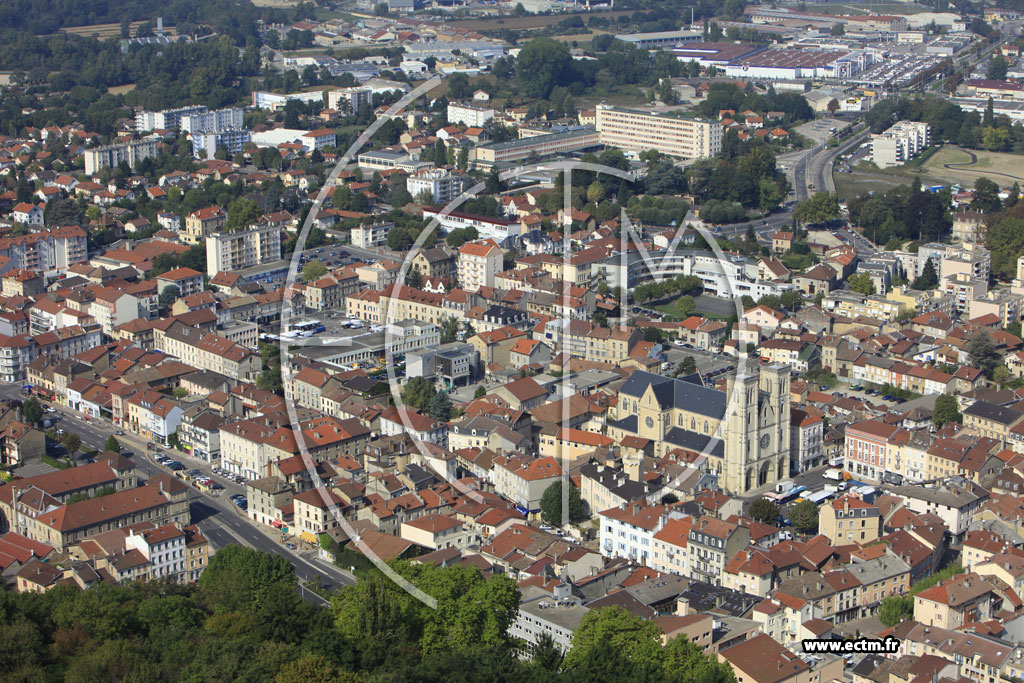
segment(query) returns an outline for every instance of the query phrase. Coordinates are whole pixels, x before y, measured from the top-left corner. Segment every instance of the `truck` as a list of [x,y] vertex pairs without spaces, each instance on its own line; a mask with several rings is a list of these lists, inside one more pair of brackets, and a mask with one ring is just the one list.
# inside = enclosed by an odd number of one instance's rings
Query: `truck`
[[824,472],[822,476],[826,479],[834,481],[841,481],[843,478],[843,471],[840,469],[829,469]]
[[787,493],[794,488],[795,484],[792,480],[787,480],[776,483],[776,493]]

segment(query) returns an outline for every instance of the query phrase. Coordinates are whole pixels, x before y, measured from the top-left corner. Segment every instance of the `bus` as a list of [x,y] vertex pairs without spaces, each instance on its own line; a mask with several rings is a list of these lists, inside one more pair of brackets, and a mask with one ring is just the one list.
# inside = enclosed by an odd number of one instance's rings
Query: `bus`
[[317,333],[324,332],[326,329],[322,322],[317,320],[290,323],[290,331],[299,332],[303,336],[310,336]]

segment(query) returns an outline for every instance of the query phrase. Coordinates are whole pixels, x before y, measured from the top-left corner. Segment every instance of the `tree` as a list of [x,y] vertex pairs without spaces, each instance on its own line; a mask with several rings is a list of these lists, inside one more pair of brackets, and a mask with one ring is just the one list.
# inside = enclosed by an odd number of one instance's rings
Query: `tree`
[[817,530],[818,522],[818,506],[813,502],[808,500],[804,500],[793,505],[790,509],[790,521],[797,530],[807,533],[812,533]]
[[75,455],[80,449],[82,445],[81,439],[78,435],[68,431],[62,438],[62,443],[67,451],[70,460],[74,461]]
[[267,365],[257,378],[256,384],[258,388],[267,391],[280,395],[283,393],[283,386],[282,367],[280,362],[276,361]]
[[654,327],[645,327],[643,330],[644,341],[657,343],[661,343],[663,340],[663,333],[661,329]]
[[988,79],[997,80],[1006,80],[1009,65],[1008,61],[1000,54],[996,54],[991,60],[988,65],[986,73]]
[[119,441],[115,438],[116,437],[112,435],[107,438],[104,447],[104,451],[113,451],[117,453],[121,453],[121,446]]
[[562,649],[548,632],[542,632],[538,638],[533,648],[531,661],[533,665],[545,671],[553,673],[557,673],[564,659],[564,653]]
[[575,669],[602,650],[612,651],[635,664],[659,665],[663,656],[658,628],[653,622],[645,620],[617,606],[593,610],[585,615],[579,627],[572,636],[573,647],[566,656],[564,668],[570,671]]
[[693,356],[687,355],[680,364],[680,372],[684,374],[691,374],[697,371],[696,361]]
[[180,289],[175,285],[167,285],[162,290],[158,298],[158,303],[161,308],[169,308],[180,296]]
[[997,213],[1002,207],[1001,201],[999,197],[999,186],[994,182],[985,177],[978,177],[975,182],[974,191],[974,197],[971,203],[971,208],[980,211],[987,213]]
[[969,354],[971,365],[982,371],[988,379],[992,379],[995,368],[1001,364],[1002,358],[992,337],[986,331],[980,331],[968,340],[966,347]]
[[830,32],[832,36],[842,36],[846,33],[842,23],[835,23],[832,27]]
[[819,192],[799,203],[794,212],[794,217],[800,224],[816,224],[838,219],[841,213],[837,194],[826,192]]
[[921,274],[912,282],[912,288],[923,291],[934,289],[938,284],[938,278],[933,260],[929,257],[926,261]]
[[840,109],[840,104],[836,98],[834,98],[829,101],[827,105],[827,109],[830,114],[834,114]]
[[421,377],[415,377],[408,380],[400,395],[403,404],[424,411],[429,409],[436,393],[433,383],[429,379]]
[[442,316],[439,323],[442,344],[453,342],[457,339],[459,328],[459,320],[454,316]]
[[774,526],[777,522],[780,512],[779,506],[775,503],[765,498],[760,498],[752,503],[749,513],[751,518],[761,523]]
[[485,397],[487,393],[486,389],[483,385],[479,385],[476,389],[474,393],[474,399],[480,399]]
[[265,553],[239,545],[228,545],[212,556],[198,583],[200,601],[211,609],[218,608],[228,611],[259,612],[273,597],[275,589],[286,588],[294,595],[295,578],[294,567],[283,557],[276,554]]
[[847,279],[847,288],[852,291],[866,295],[876,294],[875,284],[868,273],[855,273]]
[[[567,521],[563,519],[563,486],[561,478],[549,485],[542,495],[541,504],[542,519],[553,526],[560,527]],[[569,522],[577,522],[585,519],[584,506],[578,489],[570,483],[568,491],[568,508]]]
[[242,198],[240,198],[231,202],[228,208],[228,216],[225,223],[225,231],[232,232],[245,229],[250,225],[256,222],[260,215],[260,211],[258,206],[254,201]]
[[890,627],[897,625],[904,620],[913,616],[913,610],[914,598],[909,595],[893,595],[883,599],[879,606],[878,617],[883,624]]
[[328,270],[325,264],[322,261],[314,260],[307,263],[304,267],[302,273],[303,282],[313,282],[321,278],[327,274]]
[[937,397],[933,411],[933,423],[938,429],[950,422],[957,423],[962,423],[962,417],[956,397],[950,394],[943,394]]
[[429,405],[428,412],[431,418],[442,421],[446,421],[450,419],[452,410],[452,403],[446,391],[442,390],[435,393]]
[[418,289],[422,287],[424,283],[424,279],[422,274],[419,269],[411,268],[408,272],[405,279],[405,284],[410,287]]
[[527,96],[542,99],[548,99],[554,87],[571,84],[575,75],[575,69],[569,46],[565,43],[544,37],[531,40],[523,46],[516,60],[515,69],[517,78]]
[[36,426],[43,417],[44,411],[39,401],[35,397],[31,397],[22,402],[22,416],[25,422],[31,426]]

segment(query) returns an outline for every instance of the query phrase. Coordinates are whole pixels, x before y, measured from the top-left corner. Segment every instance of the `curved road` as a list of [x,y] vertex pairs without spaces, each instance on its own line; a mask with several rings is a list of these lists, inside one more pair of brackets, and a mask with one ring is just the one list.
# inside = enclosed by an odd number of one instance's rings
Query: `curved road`
[[[943,167],[950,170],[965,171],[970,171],[971,169],[966,167],[974,166],[978,159],[976,154],[960,147],[957,147],[958,150],[970,156],[970,161],[966,162],[956,162],[943,164]],[[988,175],[995,175],[1005,177],[1019,181],[1024,180],[1024,177],[1016,176],[999,172],[984,170],[978,171]]]

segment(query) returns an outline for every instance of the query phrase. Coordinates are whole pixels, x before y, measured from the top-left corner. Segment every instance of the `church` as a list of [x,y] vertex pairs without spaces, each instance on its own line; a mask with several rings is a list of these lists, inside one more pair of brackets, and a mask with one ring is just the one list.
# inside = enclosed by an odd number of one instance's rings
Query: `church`
[[607,423],[609,436],[617,440],[630,435],[653,440],[658,457],[678,447],[707,455],[709,471],[717,475],[720,489],[731,495],[744,495],[759,487],[789,478],[790,455],[790,367],[780,362],[755,367],[741,367],[735,376],[728,377],[726,391],[702,385],[699,375],[672,378],[636,370],[619,389],[617,402]]

